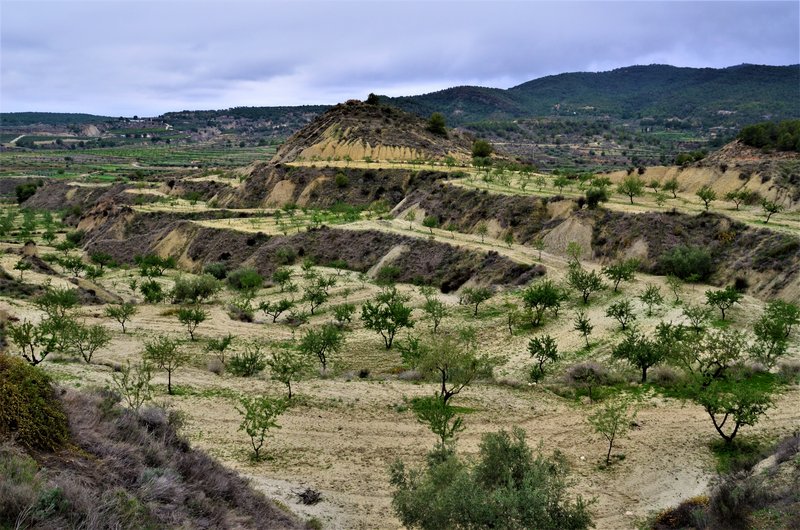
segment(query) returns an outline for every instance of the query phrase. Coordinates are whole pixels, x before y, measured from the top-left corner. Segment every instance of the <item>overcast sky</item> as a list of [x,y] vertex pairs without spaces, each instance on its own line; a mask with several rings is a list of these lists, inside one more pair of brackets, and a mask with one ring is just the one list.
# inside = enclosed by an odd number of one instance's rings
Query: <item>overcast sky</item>
[[800,1],[781,2],[527,1],[301,1],[89,0],[0,0],[0,111],[82,112],[115,116],[150,116],[173,110],[329,103],[364,97],[370,92],[398,96],[424,93],[465,84],[507,88],[537,77],[572,71],[602,71],[629,65],[657,63],[696,67],[722,67],[745,63],[781,65],[800,63]]

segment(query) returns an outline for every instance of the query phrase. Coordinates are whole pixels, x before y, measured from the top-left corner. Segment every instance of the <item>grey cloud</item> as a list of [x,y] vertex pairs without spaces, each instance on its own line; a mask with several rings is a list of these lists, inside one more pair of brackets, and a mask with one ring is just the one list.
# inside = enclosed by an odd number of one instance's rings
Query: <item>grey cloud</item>
[[42,110],[144,115],[185,108],[220,108],[239,105],[330,103],[375,92],[398,95],[468,84],[508,87],[536,77],[568,71],[601,70],[629,65],[661,62],[684,66],[728,66],[745,62],[768,64],[799,63],[798,2],[442,2],[315,2],[221,1],[212,2],[164,1],[76,1],[4,0],[0,35],[2,87],[0,106],[3,111]]

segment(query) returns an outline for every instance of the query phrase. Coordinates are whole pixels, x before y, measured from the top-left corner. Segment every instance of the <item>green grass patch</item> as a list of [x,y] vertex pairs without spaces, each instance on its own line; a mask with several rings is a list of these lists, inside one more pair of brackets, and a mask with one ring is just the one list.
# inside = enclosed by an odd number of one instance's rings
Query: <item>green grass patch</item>
[[708,445],[716,459],[716,470],[721,473],[729,473],[750,468],[766,456],[772,444],[772,440],[763,437],[739,435],[729,444],[718,438],[714,440]]

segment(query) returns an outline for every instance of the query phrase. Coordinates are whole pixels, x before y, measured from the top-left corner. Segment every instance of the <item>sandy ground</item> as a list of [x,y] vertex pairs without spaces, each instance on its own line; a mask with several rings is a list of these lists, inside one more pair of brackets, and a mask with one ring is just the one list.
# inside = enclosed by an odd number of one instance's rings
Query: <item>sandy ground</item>
[[[296,404],[280,418],[281,427],[268,442],[269,459],[255,465],[248,460],[247,436],[238,431],[240,417],[235,408],[237,395],[257,393],[282,394],[286,389],[263,374],[251,379],[215,375],[206,368],[211,357],[203,351],[201,340],[185,346],[195,353],[191,366],[179,369],[172,377],[180,395],[166,396],[166,374],[157,374],[157,402],[178,408],[187,415],[183,432],[192,442],[252,479],[254,484],[305,517],[318,517],[328,529],[400,528],[391,510],[387,467],[396,459],[420,466],[435,437],[407,411],[407,400],[434,392],[433,384],[404,381],[392,375],[401,367],[398,352],[384,350],[379,336],[354,322],[343,351],[334,360],[333,378],[311,378],[296,384]],[[595,501],[591,509],[599,529],[635,528],[637,519],[704,491],[714,474],[709,442],[717,438],[710,421],[699,406],[656,397],[645,400],[638,413],[638,426],[614,448],[626,458],[606,471],[598,466],[605,455],[605,442],[594,435],[585,420],[593,405],[559,397],[543,387],[525,383],[530,361],[525,347],[532,333],[509,334],[499,308],[506,294],[500,293],[483,307],[477,319],[451,295],[442,299],[451,306],[451,314],[441,325],[445,330],[466,324],[480,328],[480,350],[504,359],[494,375],[501,383],[475,383],[456,398],[456,404],[473,410],[464,417],[467,429],[457,442],[460,454],[476,455],[481,434],[517,426],[527,431],[529,443],[547,453],[560,449],[573,467],[574,492]],[[156,335],[188,336],[167,305],[143,306],[124,336],[118,324],[102,316],[102,306],[81,308],[85,321],[106,325],[115,335],[109,348],[97,353],[93,366],[51,358],[42,365],[63,383],[83,388],[109,384],[112,365],[139,360],[143,342]],[[606,292],[594,297],[587,314],[595,326],[590,354],[583,349],[583,338],[571,328],[576,303],[569,303],[558,322],[551,321],[537,331],[554,335],[565,358],[552,373],[577,360],[593,358],[608,361],[609,350],[620,336],[616,322],[603,315],[608,304],[622,296],[633,297],[652,282],[670,299],[662,278],[640,275],[634,284],[622,284],[623,295]],[[256,323],[231,321],[222,307],[230,295],[225,292],[209,309],[211,317],[196,329],[201,339],[231,333],[238,337],[274,341],[292,338],[292,328],[259,315]],[[777,436],[800,426],[800,392],[796,387],[781,396],[777,405],[757,427],[744,429],[744,433]],[[331,320],[330,307],[345,300],[356,303],[372,298],[378,289],[351,273],[341,273],[333,298],[312,320],[313,325]],[[367,221],[349,226],[353,229],[376,228],[428,238],[428,230],[404,221],[389,222]],[[680,308],[667,304],[652,317],[645,317],[643,305],[634,299],[642,328],[651,329],[660,320],[680,321]],[[749,325],[758,315],[763,302],[746,296],[742,306],[730,312],[737,326]],[[135,271],[115,271],[101,280],[102,285],[128,299],[133,296],[127,284]],[[35,319],[40,315],[27,303],[0,297],[0,307],[19,318]],[[514,244],[493,249],[520,261],[531,263],[538,260],[538,251]],[[297,503],[296,493],[308,487],[322,491],[324,500],[311,508]],[[543,252],[542,258],[552,278],[563,278],[564,258]],[[485,250],[492,241],[457,233],[455,244]],[[682,294],[688,302],[701,303],[704,286],[691,286]],[[0,265],[10,270],[18,257],[0,253]],[[423,300],[411,286],[401,286],[418,308]],[[274,288],[262,290],[258,299],[275,299],[283,296]],[[426,333],[430,326],[417,308],[417,331]],[[27,271],[24,280],[40,283],[46,277]],[[452,241],[450,233],[434,230],[435,238]],[[623,365],[609,361],[613,368],[637,377]],[[356,375],[361,367],[371,370],[369,378],[361,379]]]

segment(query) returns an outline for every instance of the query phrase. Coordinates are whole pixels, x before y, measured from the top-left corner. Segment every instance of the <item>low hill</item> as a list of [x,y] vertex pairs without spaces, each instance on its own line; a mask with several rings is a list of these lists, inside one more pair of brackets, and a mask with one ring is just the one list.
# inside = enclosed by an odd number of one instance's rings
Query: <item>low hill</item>
[[446,136],[436,134],[427,129],[426,121],[414,115],[389,106],[370,104],[352,100],[336,106],[318,117],[308,125],[290,137],[281,147],[272,161],[282,163],[321,160],[362,160],[367,159],[387,161],[441,160],[449,156],[459,160],[469,160],[471,140],[452,131]]

